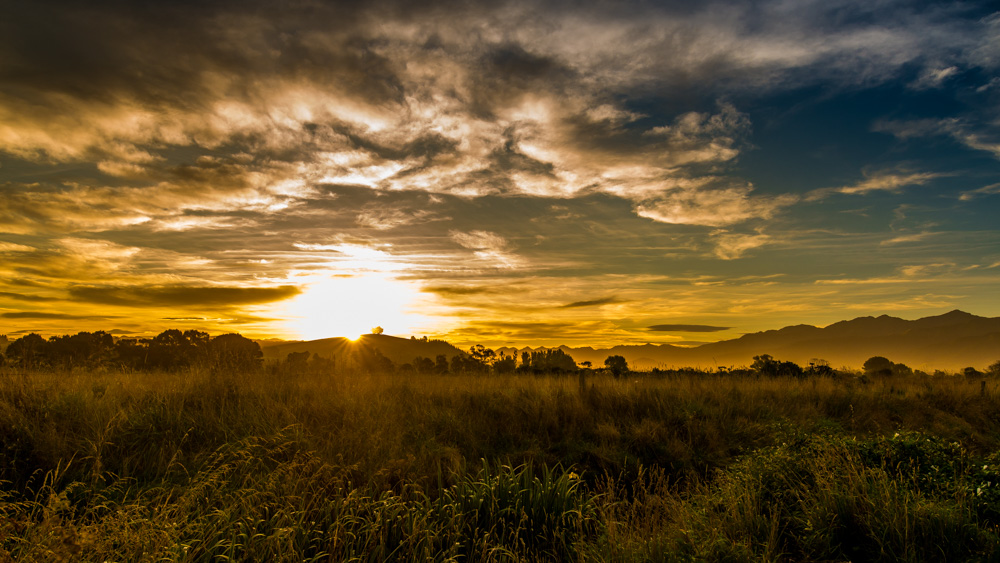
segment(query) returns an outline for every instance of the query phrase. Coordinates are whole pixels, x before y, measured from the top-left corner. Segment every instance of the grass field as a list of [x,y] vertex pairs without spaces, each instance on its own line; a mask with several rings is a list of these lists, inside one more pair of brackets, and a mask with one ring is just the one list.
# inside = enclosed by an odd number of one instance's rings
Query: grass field
[[577,377],[251,373],[22,373],[0,372],[0,561],[536,561],[951,561],[1000,560],[1000,387],[955,377],[889,379],[863,384],[851,378],[765,379],[692,375],[672,378],[591,376],[583,386]]

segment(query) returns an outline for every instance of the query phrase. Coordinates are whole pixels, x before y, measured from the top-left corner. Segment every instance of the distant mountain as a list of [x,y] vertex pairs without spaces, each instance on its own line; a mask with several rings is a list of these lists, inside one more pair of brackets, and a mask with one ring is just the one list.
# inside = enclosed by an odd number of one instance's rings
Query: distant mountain
[[[914,368],[929,371],[937,369],[956,371],[969,365],[981,369],[1000,359],[1000,317],[987,318],[956,310],[941,315],[909,320],[884,315],[876,317],[869,316],[838,322],[822,328],[809,325],[798,325],[743,335],[739,338],[691,347],[680,347],[667,344],[622,345],[603,349],[562,346],[558,347],[579,362],[588,361],[599,367],[610,355],[621,355],[636,369],[688,367],[748,366],[755,355],[768,354],[782,361],[792,361],[804,366],[816,359],[826,360],[834,367],[860,368],[866,359],[878,355]],[[383,335],[364,335],[356,342],[343,338],[288,342],[259,341],[266,359],[284,359],[289,353],[306,351],[326,357],[343,356],[359,346],[377,349],[396,364],[408,363],[418,356],[433,359],[442,354],[450,359],[463,351],[443,341],[407,339]],[[519,357],[521,352],[542,349],[502,347],[497,352]]]
[[342,337],[305,341],[258,341],[266,359],[274,360],[285,359],[289,353],[306,351],[326,358],[345,357],[358,348],[378,349],[382,354],[397,364],[410,363],[418,356],[433,359],[440,355],[446,355],[449,359],[462,352],[447,342],[436,340],[408,339],[384,335],[367,334],[354,341]]
[[[623,355],[631,366],[640,369],[692,366],[706,368],[749,365],[754,355],[769,354],[778,359],[806,365],[815,359],[827,360],[832,366],[859,368],[866,359],[876,355],[885,356],[894,362],[906,364],[913,368],[931,371],[935,369],[958,370],[969,365],[981,369],[1000,359],[1000,318],[987,318],[956,310],[942,315],[909,320],[884,315],[877,317],[862,317],[835,323],[823,328],[807,325],[798,325],[744,335],[738,338],[686,348],[666,344],[656,345],[617,346],[606,349],[559,347],[578,362],[589,361],[600,366],[609,355]],[[513,348],[504,348],[505,353],[515,353]]]

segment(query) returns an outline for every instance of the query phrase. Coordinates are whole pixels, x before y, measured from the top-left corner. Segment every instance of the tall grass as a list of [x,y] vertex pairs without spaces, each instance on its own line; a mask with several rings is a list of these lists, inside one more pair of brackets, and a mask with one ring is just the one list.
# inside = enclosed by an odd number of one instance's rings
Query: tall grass
[[894,380],[864,384],[852,381],[750,379],[690,376],[666,379],[593,377],[582,391],[576,378],[517,376],[270,375],[261,373],[7,373],[0,373],[0,554],[24,562],[69,557],[85,560],[462,560],[873,560],[914,561],[934,546],[949,560],[995,556],[1000,493],[993,461],[1000,461],[1000,395],[995,383],[981,388],[958,378]]

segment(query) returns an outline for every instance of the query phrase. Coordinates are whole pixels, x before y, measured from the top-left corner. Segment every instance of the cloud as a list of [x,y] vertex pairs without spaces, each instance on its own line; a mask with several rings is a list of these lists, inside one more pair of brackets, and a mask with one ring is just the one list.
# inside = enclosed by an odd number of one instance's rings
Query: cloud
[[881,241],[879,244],[883,246],[914,242],[919,242],[935,235],[935,233],[929,232],[923,232],[919,233],[915,233],[899,235],[892,238]]
[[363,209],[357,216],[357,223],[362,226],[372,228],[378,230],[387,230],[417,222],[427,221],[431,213],[425,210],[411,210],[397,209],[381,207],[382,208],[371,208]]
[[752,186],[736,186],[731,188],[713,189],[679,190],[656,199],[648,200],[636,207],[636,212],[640,216],[664,223],[701,225],[718,227],[732,225],[755,219],[768,219],[777,213],[781,208],[789,206],[797,201],[798,197],[793,195],[771,196],[754,196]]
[[452,230],[449,234],[454,241],[465,248],[480,251],[490,251],[497,252],[505,250],[508,246],[508,242],[503,236],[489,232],[477,230],[466,233]]
[[59,299],[35,295],[30,295],[8,292],[0,292],[0,298],[6,298],[20,301],[37,302],[56,301]]
[[773,240],[770,236],[760,233],[753,235],[748,234],[732,233],[720,230],[712,233],[712,239],[715,244],[714,254],[719,258],[725,260],[731,260],[740,258],[748,251],[762,246]]
[[5,242],[0,242],[0,252],[30,252],[35,250],[35,248],[30,246],[13,243]]
[[[755,148],[753,133],[769,126],[765,107],[775,93],[787,100],[814,89],[828,94],[915,79],[913,87],[954,87],[968,77],[996,68],[997,17],[975,20],[967,7],[821,1],[699,4],[522,2],[311,2],[287,4],[217,0],[195,4],[141,2],[137,8],[106,0],[77,5],[43,0],[12,5],[0,25],[0,53],[5,79],[0,82],[0,231],[18,236],[0,244],[0,275],[9,300],[28,300],[13,284],[42,283],[38,297],[73,282],[76,300],[141,308],[145,305],[226,308],[210,319],[237,319],[236,309],[285,298],[302,278],[375,271],[406,275],[451,304],[486,294],[510,307],[523,296],[480,288],[504,287],[543,268],[555,274],[529,303],[561,316],[587,316],[611,287],[626,308],[659,288],[625,289],[623,281],[674,269],[691,272],[707,247],[720,259],[734,260],[776,240],[754,230],[764,221],[791,222],[800,196],[780,193],[782,183],[752,185],[738,174]],[[901,139],[942,134],[999,155],[990,118],[962,118],[882,123]],[[933,182],[918,171],[894,169],[824,193],[864,194]],[[625,276],[590,285],[569,281],[598,271]],[[994,193],[985,189],[963,193],[965,199]]]
[[492,232],[477,230],[466,232],[452,230],[448,233],[452,240],[461,246],[474,251],[474,256],[479,260],[488,264],[492,267],[509,269],[521,267],[524,261],[509,251],[509,244],[505,237]]
[[973,190],[966,191],[961,194],[959,198],[962,201],[969,201],[984,196],[1000,194],[1000,183],[995,183]]
[[98,320],[115,319],[121,317],[109,316],[76,315],[70,314],[28,311],[10,312],[0,313],[0,317],[4,318],[15,319],[66,320]]
[[433,285],[422,288],[420,291],[450,297],[476,295],[510,293],[520,291],[507,285],[503,286],[486,285],[474,286],[464,286],[452,285],[448,286],[440,285]]
[[592,300],[578,301],[559,306],[560,309],[564,309],[579,308],[600,306],[608,304],[621,303],[622,301],[616,297],[608,297]]
[[972,121],[964,118],[954,117],[939,119],[887,120],[881,120],[874,125],[873,130],[891,134],[900,139],[905,140],[915,138],[939,136],[949,137],[962,144],[972,149],[990,153],[996,158],[1000,158],[1000,131],[997,126],[997,120],[1000,116],[994,114],[992,122],[979,119]]
[[717,332],[731,329],[733,327],[724,327],[707,325],[687,324],[660,324],[647,327],[647,330],[658,332]]
[[943,68],[936,68],[930,67],[926,68],[916,80],[910,84],[910,87],[919,90],[936,88],[940,88],[946,80],[958,74],[959,70],[955,65]]
[[916,172],[897,168],[873,171],[863,171],[864,179],[852,185],[830,188],[822,188],[809,192],[805,198],[809,201],[816,201],[830,196],[835,193],[854,195],[863,195],[877,191],[897,192],[906,187],[915,186],[922,186],[935,179],[952,175],[944,173]]
[[126,306],[159,307],[181,306],[186,307],[233,307],[274,302],[290,298],[300,293],[299,288],[292,286],[262,287],[160,286],[127,286],[123,287],[105,286],[79,286],[69,288],[69,295],[79,301],[98,304]]

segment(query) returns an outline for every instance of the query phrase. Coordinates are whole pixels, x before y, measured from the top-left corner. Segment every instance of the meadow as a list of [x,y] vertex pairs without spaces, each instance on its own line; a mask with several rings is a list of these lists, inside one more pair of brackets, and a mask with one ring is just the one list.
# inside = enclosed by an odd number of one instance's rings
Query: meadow
[[400,374],[191,369],[160,373],[121,371],[28,371],[5,368],[0,378],[0,561],[997,561],[1000,554],[1000,385],[956,376],[862,379],[849,375],[795,379],[694,373],[667,376],[591,374],[584,383],[576,376]]

